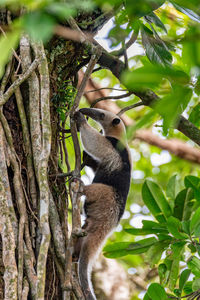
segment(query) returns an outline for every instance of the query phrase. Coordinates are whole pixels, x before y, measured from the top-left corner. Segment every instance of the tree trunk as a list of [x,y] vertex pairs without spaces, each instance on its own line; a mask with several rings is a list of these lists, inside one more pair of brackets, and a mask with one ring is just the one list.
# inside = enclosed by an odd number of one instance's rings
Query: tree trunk
[[[83,45],[54,36],[44,49],[42,42],[32,42],[26,34],[21,37],[19,47],[13,55],[6,67],[4,75],[1,80],[0,100],[0,231],[1,235],[0,246],[0,299],[83,299],[77,280],[76,273],[67,266],[71,263],[70,250],[68,215],[68,193],[65,177],[57,177],[56,174],[61,173],[60,162],[64,164],[67,171],[71,171],[72,162],[75,157],[68,157],[68,136],[65,132],[67,119],[75,96],[78,79],[78,70],[90,61],[90,56]],[[87,30],[95,33],[110,16],[99,17],[102,13],[97,9],[91,16],[84,15],[79,17],[79,21],[98,18],[99,22],[94,22],[94,26],[90,25]],[[2,9],[0,24],[7,25],[7,12]]]

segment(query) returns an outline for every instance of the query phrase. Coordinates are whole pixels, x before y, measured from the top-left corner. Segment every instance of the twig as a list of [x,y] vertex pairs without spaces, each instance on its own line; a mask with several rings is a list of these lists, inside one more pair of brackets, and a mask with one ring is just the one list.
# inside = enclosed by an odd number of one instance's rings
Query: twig
[[112,55],[115,56],[119,56],[117,57],[123,56],[126,51],[129,47],[133,45],[133,44],[137,39],[139,31],[139,27],[137,30],[133,32],[129,41],[120,49],[116,51],[111,52]]
[[132,108],[138,107],[143,105],[143,104],[142,100],[141,102],[136,103],[132,105],[125,107],[118,112],[117,114],[119,117],[124,113],[129,110],[134,109]]
[[39,64],[39,59],[37,58],[36,57],[34,61],[26,72],[18,77],[18,79],[13,82],[13,83],[8,89],[1,97],[0,95],[0,106],[3,106],[15,91],[31,74],[36,68]]
[[2,79],[2,80],[0,88],[0,95],[2,96],[5,90],[6,86],[7,83],[11,74],[12,64],[12,58],[8,63],[6,67],[5,73]]
[[54,29],[54,32],[55,34],[60,36],[69,40],[72,40],[78,42],[82,42],[86,40],[86,39],[92,41],[92,36],[91,34],[87,32],[83,32],[83,33],[85,37],[83,38],[82,32],[81,34],[78,30],[76,30],[68,28],[65,27],[60,25],[56,25]]
[[[27,172],[29,185],[31,200],[32,203],[35,211],[37,208],[37,194],[35,176],[33,168],[33,157],[32,153],[29,128],[26,115],[22,97],[21,93],[20,88],[17,88],[15,92],[16,101],[20,119],[22,127],[23,138],[26,156],[27,162]],[[35,219],[35,215],[32,211],[31,206],[30,210],[33,214]],[[12,80],[14,83],[15,78],[13,75]],[[29,200],[28,202],[28,203],[30,207]]]
[[87,91],[84,92],[84,94],[91,93],[92,92],[96,92],[102,90],[106,90],[104,89],[109,90],[113,90],[125,92],[128,91],[124,89],[120,89],[108,87],[103,87],[105,88],[100,88]]
[[97,99],[91,104],[91,108],[93,107],[99,102],[104,100],[108,100],[115,99],[115,100],[128,97],[132,94],[132,92],[128,92],[128,93],[121,95],[114,96],[110,96],[102,97]]

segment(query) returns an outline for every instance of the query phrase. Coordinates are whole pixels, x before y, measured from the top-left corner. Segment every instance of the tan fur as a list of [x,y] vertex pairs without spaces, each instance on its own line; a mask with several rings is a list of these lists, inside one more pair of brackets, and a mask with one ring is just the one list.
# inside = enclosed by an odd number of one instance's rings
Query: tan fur
[[[93,263],[100,251],[103,244],[108,236],[116,226],[118,222],[118,218],[119,210],[116,204],[115,197],[115,193],[112,187],[102,184],[91,184],[83,188],[83,193],[86,197],[87,213],[87,217],[85,225],[83,227],[87,234],[86,236],[79,238],[75,248],[74,256],[75,255],[77,260],[80,255],[79,262],[79,277],[82,287],[84,287],[84,294],[87,300],[92,300],[96,299],[93,290],[92,286],[90,282],[90,275]],[[85,271],[87,274],[87,281],[85,275]]]
[[[83,193],[86,197],[85,204],[87,218],[83,227],[87,235],[79,238],[75,246],[74,255],[79,264],[79,276],[80,284],[86,300],[95,300],[96,298],[91,283],[90,276],[93,262],[100,251],[102,246],[106,239],[119,222],[120,214],[120,206],[117,201],[118,196],[112,186],[100,183],[93,183],[93,184],[83,187]],[[129,153],[129,150],[126,144],[125,131],[125,126],[118,116],[110,112],[99,109],[89,109],[83,108],[75,116],[78,129],[80,130],[82,143],[85,150],[105,171],[105,176],[108,176],[116,171],[120,172],[123,166],[122,159],[118,151],[114,148],[112,144],[105,136],[112,137],[117,139],[124,144]],[[104,135],[103,135],[102,135],[88,124],[83,116],[83,114],[92,118],[102,126]]]
[[81,134],[81,140],[85,150],[95,159],[102,162],[102,164],[105,164],[108,170],[111,172],[116,168],[120,169],[121,167],[121,159],[118,153],[112,146],[110,142],[102,135],[96,130],[88,125],[89,124],[85,123],[81,126],[80,130]]

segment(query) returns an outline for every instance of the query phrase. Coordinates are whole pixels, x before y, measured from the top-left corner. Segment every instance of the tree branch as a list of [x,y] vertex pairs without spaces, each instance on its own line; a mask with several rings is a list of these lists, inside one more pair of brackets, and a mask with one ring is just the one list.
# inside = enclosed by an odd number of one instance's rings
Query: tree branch
[[149,144],[152,145],[156,146],[162,149],[167,150],[171,153],[181,158],[195,163],[200,164],[200,151],[196,148],[194,148],[186,144],[186,143],[176,139],[166,140],[167,139],[162,139],[153,134],[150,130],[138,130],[137,132],[136,130],[135,138],[136,138]]
[[115,100],[124,98],[129,97],[132,93],[133,92],[129,92],[127,93],[122,95],[112,96],[107,96],[96,99],[91,105],[91,108],[95,106],[98,102],[105,100],[108,100],[115,99]]
[[[98,62],[102,67],[110,69],[110,70],[119,80],[120,82],[121,78],[122,72],[126,70],[125,64],[117,58],[108,53],[105,49],[101,50],[103,51],[101,56]],[[177,129],[190,139],[199,145],[200,145],[200,131],[196,126],[186,119],[181,115],[180,114],[176,127]],[[159,101],[159,97],[152,91],[151,90],[147,90],[142,92],[139,92],[133,89],[134,90],[130,90],[130,91],[141,99],[144,105],[153,107],[152,106],[152,105],[155,101]]]

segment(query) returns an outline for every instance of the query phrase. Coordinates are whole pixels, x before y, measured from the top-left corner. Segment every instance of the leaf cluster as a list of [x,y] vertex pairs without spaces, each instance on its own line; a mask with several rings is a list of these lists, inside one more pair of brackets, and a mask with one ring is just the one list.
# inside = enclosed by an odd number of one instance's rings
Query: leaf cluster
[[[160,280],[160,284],[151,284],[144,299],[167,299],[168,295],[164,288],[166,288],[175,296],[179,297],[185,292],[194,292],[199,289],[200,263],[200,259],[196,256],[200,254],[200,246],[199,242],[200,232],[200,178],[190,175],[186,176],[184,180],[185,189],[180,189],[176,174],[170,178],[166,189],[166,193],[154,182],[150,180],[145,180],[142,189],[142,195],[143,201],[156,221],[143,220],[143,224],[142,228],[127,228],[123,231],[135,236],[148,236],[143,239],[138,240],[134,242],[124,242],[108,244],[104,249],[104,255],[109,258],[115,258],[127,255],[134,255],[144,253],[145,259],[152,267],[157,265]],[[188,256],[187,261],[187,268],[180,273],[181,267],[180,263],[185,261]],[[190,274],[193,274],[193,281],[187,281]],[[158,296],[153,296],[155,292]],[[184,289],[186,284],[186,290]]]

